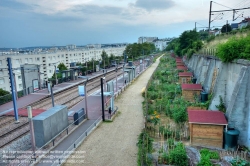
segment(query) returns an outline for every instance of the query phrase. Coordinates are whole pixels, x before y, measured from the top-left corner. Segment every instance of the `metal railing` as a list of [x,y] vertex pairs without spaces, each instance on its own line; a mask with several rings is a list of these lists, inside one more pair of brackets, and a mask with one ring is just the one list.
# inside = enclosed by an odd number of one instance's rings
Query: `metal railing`
[[102,117],[100,116],[86,131],[82,134],[81,135],[75,142],[74,140],[74,143],[70,145],[70,147],[59,157],[58,158],[52,165],[53,166],[55,166],[60,165],[65,162],[65,161],[72,153],[85,139],[96,127],[97,126],[102,122]]
[[[33,163],[38,162],[35,160],[39,159],[37,160],[39,161],[49,153],[52,149],[53,146],[54,147],[60,143],[64,138],[65,140],[65,136],[62,137],[57,140],[56,139],[61,136],[64,132],[66,132],[66,136],[70,135],[69,134],[69,128],[73,126],[76,127],[75,122],[81,118],[86,116],[86,114],[81,115],[79,118],[68,125],[68,127],[63,130],[55,136],[49,141],[44,145],[38,149],[37,149],[35,153],[36,154],[32,153],[29,158],[28,156],[26,160],[20,161],[19,162],[18,166],[27,166],[31,164],[29,163]],[[47,148],[52,142],[52,147],[48,150],[46,150],[46,146]],[[40,156],[37,158],[33,156]],[[74,128],[70,130],[74,131]],[[56,140],[59,143],[55,143]],[[18,160],[18,157],[15,159]],[[21,160],[24,158],[19,159]],[[47,151],[44,151],[45,150]]]

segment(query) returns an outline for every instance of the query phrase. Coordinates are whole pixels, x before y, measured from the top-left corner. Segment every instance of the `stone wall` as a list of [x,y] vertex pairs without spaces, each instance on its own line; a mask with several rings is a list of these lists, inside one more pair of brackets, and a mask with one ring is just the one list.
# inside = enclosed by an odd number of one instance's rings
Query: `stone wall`
[[239,144],[242,144],[250,148],[250,129],[249,125],[250,117],[249,118],[250,102],[249,98],[250,96],[250,66],[249,68],[250,62],[246,60],[238,60],[231,63],[224,63],[217,58],[212,56],[193,55],[191,59],[185,61],[185,63],[188,67],[194,74],[195,77],[197,77],[197,83],[202,84],[204,90],[209,93],[213,93],[213,97],[211,103],[209,107],[210,110],[219,110],[215,107],[220,103],[220,96],[221,96],[227,108],[226,115],[228,122],[229,127],[237,128],[240,132],[239,140]]

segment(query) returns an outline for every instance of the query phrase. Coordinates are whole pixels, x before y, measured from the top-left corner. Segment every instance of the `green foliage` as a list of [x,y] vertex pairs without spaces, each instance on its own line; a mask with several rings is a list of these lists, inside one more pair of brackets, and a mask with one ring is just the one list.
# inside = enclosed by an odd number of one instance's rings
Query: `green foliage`
[[128,60],[129,58],[132,62],[133,61],[138,58],[143,56],[148,55],[153,52],[155,51],[155,46],[154,44],[145,42],[145,43],[140,44],[136,43],[130,44],[126,46],[125,53],[127,57],[128,55]]
[[172,150],[169,153],[169,163],[174,165],[183,166],[188,166],[188,158],[186,153],[185,146],[181,143],[177,143],[176,147]]
[[207,41],[208,43],[215,39],[215,36],[214,35],[210,35],[207,39]]
[[1,87],[0,89],[0,96],[3,96],[11,93],[7,92],[9,91],[3,90]]
[[61,63],[57,66],[60,71],[64,70],[68,70],[68,69],[65,65],[64,63]]
[[223,25],[223,26],[221,30],[222,33],[226,33],[232,31],[232,27],[228,24],[227,24]]
[[218,57],[224,62],[231,62],[236,59],[246,59],[250,60],[250,35],[246,36],[248,37],[235,38],[235,37],[229,39],[226,43],[220,44],[217,46],[217,50],[216,55]]
[[234,159],[230,162],[232,165],[233,166],[250,166],[250,163],[248,161],[241,159],[236,159],[238,158]]
[[150,137],[149,136],[146,132],[142,132],[139,136],[137,144],[138,148],[137,163],[138,166],[145,165],[143,164],[148,165],[152,165],[152,159],[149,154],[153,152],[153,139]]
[[219,105],[215,105],[217,109],[218,107],[219,111],[223,112],[224,114],[226,111],[225,103],[224,103],[221,95],[219,96],[220,100],[220,104]]
[[218,152],[214,151],[210,151],[207,149],[202,149],[200,150],[201,158],[201,159],[197,166],[213,166],[212,161],[211,163],[210,159],[218,159],[220,158]]
[[212,162],[210,160],[209,156],[202,156],[200,162],[196,165],[199,166],[213,166]]

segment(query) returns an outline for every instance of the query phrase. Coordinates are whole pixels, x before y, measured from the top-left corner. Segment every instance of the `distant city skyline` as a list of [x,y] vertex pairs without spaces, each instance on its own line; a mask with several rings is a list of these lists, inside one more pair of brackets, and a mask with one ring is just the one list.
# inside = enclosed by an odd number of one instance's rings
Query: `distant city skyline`
[[[8,47],[15,48],[41,46],[64,46],[70,44],[80,45],[93,44],[126,43],[132,43],[137,42],[139,36],[149,36],[161,38],[170,37],[178,37],[184,31],[194,29],[195,22],[198,22],[197,27],[208,26],[209,0],[142,0],[51,0],[41,0],[37,1],[31,0],[0,0],[0,34],[1,38],[0,43],[0,48]],[[233,0],[217,0],[217,4],[213,4],[213,10],[228,9],[227,7],[236,8],[250,5],[248,0],[236,2]],[[231,24],[232,12],[224,13],[223,19],[213,21],[212,26],[221,26],[226,23],[227,18]],[[245,12],[245,17],[249,14]]]

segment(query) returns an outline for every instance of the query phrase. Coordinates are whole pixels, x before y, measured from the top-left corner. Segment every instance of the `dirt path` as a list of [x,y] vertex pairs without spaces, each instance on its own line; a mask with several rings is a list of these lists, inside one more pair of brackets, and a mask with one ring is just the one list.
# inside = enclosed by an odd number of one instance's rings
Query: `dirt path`
[[[115,105],[119,107],[119,114],[112,123],[102,123],[84,142],[76,151],[85,151],[84,159],[84,163],[80,165],[89,166],[137,166],[137,147],[136,145],[138,136],[143,128],[144,124],[142,105],[144,99],[141,94],[142,89],[146,86],[149,79],[159,63],[159,58],[157,61],[144,73],[123,92],[118,98],[115,102]],[[75,164],[65,163],[64,166],[78,165],[80,164]]]

